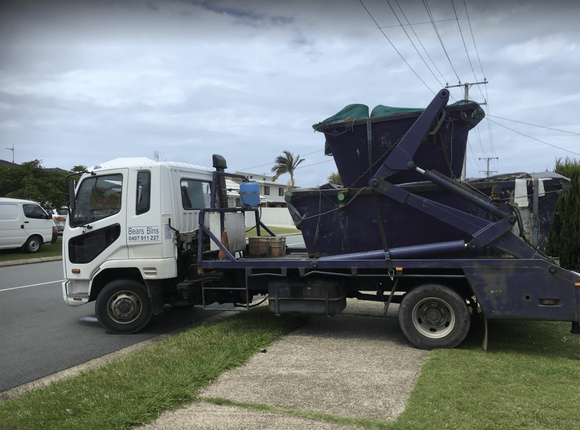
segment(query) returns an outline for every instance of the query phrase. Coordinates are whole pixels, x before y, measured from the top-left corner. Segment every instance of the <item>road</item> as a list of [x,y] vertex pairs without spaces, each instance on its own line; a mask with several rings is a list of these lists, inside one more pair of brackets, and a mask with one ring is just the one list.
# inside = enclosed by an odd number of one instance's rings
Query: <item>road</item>
[[141,332],[131,335],[115,335],[107,333],[97,322],[93,303],[78,307],[68,307],[62,297],[61,283],[63,278],[62,261],[55,261],[23,265],[0,267],[0,392],[35,380],[86,362],[154,337],[191,324],[216,313],[197,307],[186,309],[177,309],[167,306],[163,313],[153,317],[148,326]]
[[[177,309],[167,305],[163,314],[154,316],[146,328],[137,334],[127,335],[115,335],[107,333],[99,324],[96,318],[93,303],[77,307],[67,307],[62,297],[61,285],[63,278],[62,261],[55,261],[22,265],[0,267],[0,393],[4,391],[89,361],[168,332],[185,327],[217,313],[197,307],[186,309]],[[303,247],[304,243],[300,234],[286,238],[288,246]]]

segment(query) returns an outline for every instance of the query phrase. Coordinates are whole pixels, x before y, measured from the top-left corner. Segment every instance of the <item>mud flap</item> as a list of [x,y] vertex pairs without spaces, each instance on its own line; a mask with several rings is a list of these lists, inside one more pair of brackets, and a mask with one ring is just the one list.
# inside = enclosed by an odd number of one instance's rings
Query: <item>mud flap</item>
[[153,280],[144,280],[147,289],[148,295],[150,299],[152,312],[155,316],[163,312],[164,306],[164,298],[162,282]]

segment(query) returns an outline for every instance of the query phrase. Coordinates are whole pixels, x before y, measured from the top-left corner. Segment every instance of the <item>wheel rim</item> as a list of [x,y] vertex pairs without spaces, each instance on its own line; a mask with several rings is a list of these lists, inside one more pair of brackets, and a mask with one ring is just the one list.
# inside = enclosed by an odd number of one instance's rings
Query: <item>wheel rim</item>
[[36,252],[40,248],[40,244],[39,241],[35,240],[31,240],[29,244],[29,250],[32,252]]
[[141,315],[143,308],[142,301],[138,295],[131,291],[125,290],[117,293],[110,298],[107,304],[107,313],[111,319],[120,324],[128,324],[136,320]]
[[412,318],[414,326],[420,333],[426,337],[434,339],[442,338],[450,334],[455,326],[455,314],[452,308],[443,300],[436,298],[427,298],[418,302],[413,309]]

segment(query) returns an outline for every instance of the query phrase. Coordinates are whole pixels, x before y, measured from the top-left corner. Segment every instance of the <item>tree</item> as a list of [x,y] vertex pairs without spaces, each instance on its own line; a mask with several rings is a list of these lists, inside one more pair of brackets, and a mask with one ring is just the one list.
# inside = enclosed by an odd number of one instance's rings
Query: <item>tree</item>
[[339,173],[335,172],[332,172],[328,177],[327,179],[331,185],[332,184],[339,186],[343,186],[342,180]]
[[86,166],[82,165],[76,165],[71,169],[71,173],[81,174],[87,172],[87,170]]
[[546,254],[560,257],[560,265],[567,269],[576,271],[580,270],[580,166],[576,160],[571,160],[567,158],[563,163],[561,159],[556,160],[556,172],[570,179],[571,183],[571,188],[564,193],[558,202],[556,213],[554,217],[546,250]]
[[277,181],[278,177],[286,173],[290,174],[290,178],[291,187],[294,188],[295,186],[294,176],[294,172],[298,165],[306,159],[300,158],[299,154],[295,157],[293,154],[286,150],[283,150],[284,155],[278,156],[275,161],[275,164],[270,171],[275,172],[275,176],[273,177],[273,181]]
[[29,200],[37,202],[46,209],[59,208],[66,205],[65,188],[65,179],[69,172],[59,169],[46,169],[41,166],[42,160],[35,159],[16,166],[4,166],[0,167],[0,196]]

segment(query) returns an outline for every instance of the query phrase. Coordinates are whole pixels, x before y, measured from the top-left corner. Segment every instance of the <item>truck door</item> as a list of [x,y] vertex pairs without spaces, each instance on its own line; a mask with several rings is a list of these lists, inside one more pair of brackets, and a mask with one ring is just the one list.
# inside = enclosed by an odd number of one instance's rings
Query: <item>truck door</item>
[[86,276],[87,270],[91,273],[105,262],[112,260],[126,260],[128,256],[126,227],[128,169],[112,169],[102,173],[84,177],[77,188],[75,199],[77,207],[69,213],[70,221],[70,228],[68,232],[68,245],[64,251],[68,262],[72,263],[71,268],[79,268]]

